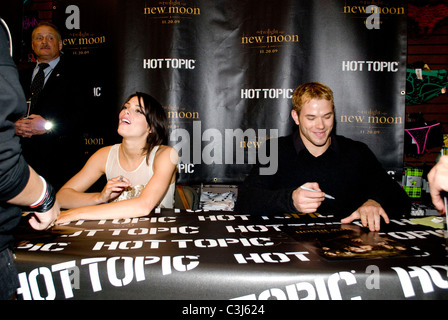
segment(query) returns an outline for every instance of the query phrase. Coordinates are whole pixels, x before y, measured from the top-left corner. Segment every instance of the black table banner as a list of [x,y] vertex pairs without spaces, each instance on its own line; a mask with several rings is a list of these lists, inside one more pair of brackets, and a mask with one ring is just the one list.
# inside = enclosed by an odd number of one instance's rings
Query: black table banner
[[448,299],[447,262],[443,230],[417,225],[405,219],[391,221],[389,225],[383,225],[381,232],[368,232],[357,224],[343,225],[328,216],[286,214],[278,217],[240,215],[235,212],[213,211],[200,211],[194,212],[162,209],[144,217],[115,220],[80,221],[57,227],[45,232],[36,232],[22,225],[17,235],[16,256],[20,282],[18,299],[90,299],[132,300],[136,299],[213,300],[241,299],[248,300],[299,300],[438,299]]

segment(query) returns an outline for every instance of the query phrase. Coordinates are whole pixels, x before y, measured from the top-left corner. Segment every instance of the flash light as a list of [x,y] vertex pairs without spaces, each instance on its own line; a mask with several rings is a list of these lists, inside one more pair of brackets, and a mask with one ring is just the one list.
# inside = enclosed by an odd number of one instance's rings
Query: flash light
[[52,129],[53,127],[53,123],[50,121],[46,121],[44,127],[44,129],[48,131]]

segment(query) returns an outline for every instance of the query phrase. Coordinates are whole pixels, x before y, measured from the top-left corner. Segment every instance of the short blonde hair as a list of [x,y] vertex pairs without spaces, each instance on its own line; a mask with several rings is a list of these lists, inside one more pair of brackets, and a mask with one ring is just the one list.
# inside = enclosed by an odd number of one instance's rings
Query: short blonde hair
[[40,22],[34,27],[31,35],[31,38],[33,41],[35,32],[37,29],[37,28],[45,26],[51,28],[55,31],[57,38],[58,42],[63,40],[60,32],[56,25],[53,24],[53,23],[45,21],[41,21],[43,22]]
[[303,105],[313,99],[321,99],[330,101],[334,112],[334,102],[333,93],[331,89],[327,86],[321,83],[317,82],[306,83],[301,85],[295,89],[292,97],[293,111],[294,109],[297,113],[299,115]]

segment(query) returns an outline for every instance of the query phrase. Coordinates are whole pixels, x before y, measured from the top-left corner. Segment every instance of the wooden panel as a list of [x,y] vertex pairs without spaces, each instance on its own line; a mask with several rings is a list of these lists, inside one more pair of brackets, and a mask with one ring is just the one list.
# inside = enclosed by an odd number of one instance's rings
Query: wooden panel
[[[448,42],[448,34],[442,33],[435,33],[430,36],[421,38],[408,38],[408,46],[411,47],[417,45],[417,46],[422,45],[445,44],[443,43],[447,44]],[[438,32],[442,32],[443,31],[437,30]]]
[[408,55],[434,55],[435,53],[440,56],[441,55],[446,55],[448,59],[448,45],[431,45],[425,46],[427,45],[423,45],[421,46],[418,45],[414,46],[409,46],[408,49]]
[[[443,69],[448,70],[448,18],[437,24],[433,32],[429,35],[414,36],[413,31],[416,31],[411,27],[408,31],[408,53],[407,60],[408,65],[419,61],[423,61],[433,70],[439,70]],[[420,105],[406,106],[406,119],[409,120],[409,114],[414,113],[422,113],[426,121],[436,121],[441,123],[444,133],[448,133],[448,93],[434,98]],[[440,153],[441,148],[437,147],[426,150],[423,155],[415,156],[410,156],[404,155],[404,164],[412,166],[422,166],[426,165],[433,166]]]

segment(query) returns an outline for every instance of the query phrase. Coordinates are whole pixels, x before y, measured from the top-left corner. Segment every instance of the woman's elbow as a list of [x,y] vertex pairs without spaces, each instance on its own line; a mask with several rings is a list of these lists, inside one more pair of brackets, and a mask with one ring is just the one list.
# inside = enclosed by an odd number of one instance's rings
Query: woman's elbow
[[157,205],[158,204],[153,201],[146,201],[142,199],[135,199],[138,200],[136,206],[135,205],[133,209],[134,211],[134,215],[135,217],[139,217],[148,215],[154,210]]

